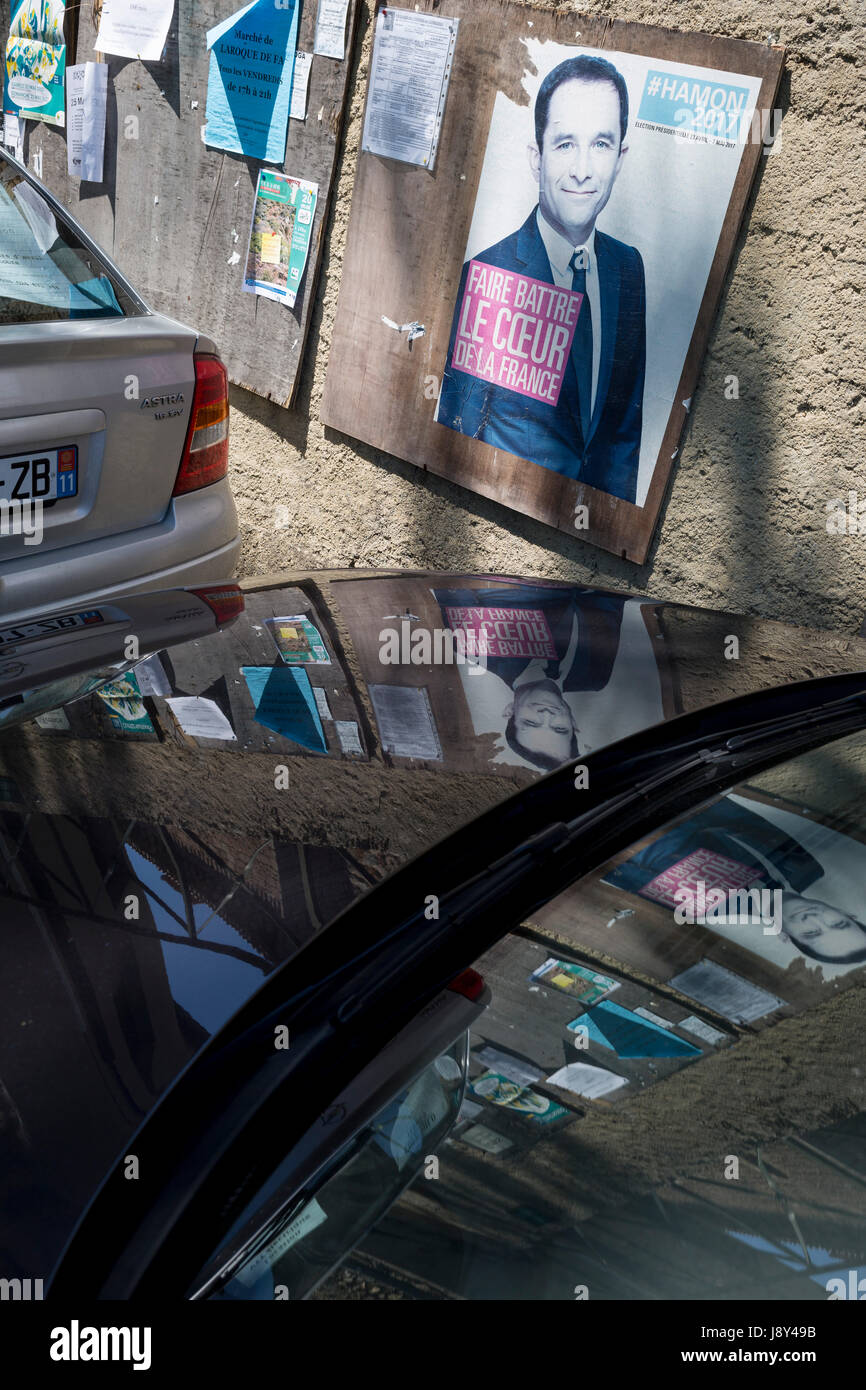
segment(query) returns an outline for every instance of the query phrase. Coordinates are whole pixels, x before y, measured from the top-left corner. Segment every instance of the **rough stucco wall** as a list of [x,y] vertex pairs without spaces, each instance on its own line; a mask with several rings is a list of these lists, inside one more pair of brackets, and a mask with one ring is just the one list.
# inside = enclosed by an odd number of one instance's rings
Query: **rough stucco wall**
[[[864,23],[860,0],[823,0],[818,12],[808,0],[778,0],[768,7],[744,0],[716,0],[711,7],[685,0],[603,0],[579,9],[616,18],[785,44],[788,57],[778,103],[784,112],[780,149],[762,161],[653,547],[644,566],[633,565],[322,427],[318,416],[340,283],[372,39],[371,7],[362,6],[338,179],[297,405],[291,413],[240,389],[232,390],[232,475],[245,537],[240,573],[250,575],[284,567],[402,566],[500,572],[564,578],[855,633],[866,615],[866,537],[826,533],[827,501],[857,489],[865,503],[862,290],[866,269],[863,208],[866,166],[860,140],[864,121]],[[739,399],[725,399],[725,377],[739,378]]]

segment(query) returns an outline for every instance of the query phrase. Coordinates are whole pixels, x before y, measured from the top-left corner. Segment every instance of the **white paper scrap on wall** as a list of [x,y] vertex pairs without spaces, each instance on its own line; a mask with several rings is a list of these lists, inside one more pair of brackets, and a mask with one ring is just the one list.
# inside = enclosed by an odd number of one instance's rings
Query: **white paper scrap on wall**
[[98,52],[155,62],[161,59],[174,9],[174,0],[104,0],[95,47]]
[[67,68],[67,155],[69,176],[93,182],[103,182],[108,67],[106,63],[86,62]]
[[348,0],[319,0],[315,34],[314,53],[339,60],[345,58],[345,37]]
[[339,739],[341,750],[345,753],[357,754],[363,755],[364,750],[360,740],[358,726],[355,721],[343,721],[337,720],[334,725]]
[[290,102],[289,115],[291,119],[304,120],[306,116],[308,86],[312,62],[313,54],[300,49],[296,51]]

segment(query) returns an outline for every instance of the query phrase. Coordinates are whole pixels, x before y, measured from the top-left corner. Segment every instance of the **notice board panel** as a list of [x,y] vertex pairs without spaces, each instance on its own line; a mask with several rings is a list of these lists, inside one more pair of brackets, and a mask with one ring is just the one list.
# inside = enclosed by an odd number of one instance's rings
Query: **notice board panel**
[[[371,697],[384,751],[389,760],[408,758],[441,770],[507,775],[543,772],[571,757],[578,757],[679,712],[673,671],[668,661],[659,604],[646,600],[559,584],[443,573],[333,580],[332,592],[347,628]],[[546,686],[544,704],[554,712],[545,727],[532,727],[548,718],[529,709],[540,681]]]
[[[540,10],[494,0],[422,0],[419,11],[460,20],[434,169],[361,152],[322,412],[324,424],[639,563],[646,557],[692,397],[778,89],[784,53],[762,44]],[[397,330],[422,324],[423,334]]]
[[[28,121],[24,152],[27,164],[117,263],[149,306],[209,335],[217,343],[232,382],[287,407],[292,404],[311,314],[347,90],[358,0],[349,0],[344,60],[315,55],[310,68],[306,120],[289,119],[285,159],[280,165],[206,146],[201,137],[206,118],[209,55],[206,32],[242,7],[233,0],[178,0],[161,62],[143,62],[105,54],[109,70],[103,183],[84,182],[68,176],[66,132]],[[318,184],[319,191],[306,266],[294,308],[242,290],[257,178],[261,168],[276,169]],[[94,46],[98,24],[98,6],[67,7],[68,63],[100,60]],[[314,49],[316,0],[301,0],[297,47],[309,53]],[[4,41],[9,27],[9,0],[1,0],[0,11]]]

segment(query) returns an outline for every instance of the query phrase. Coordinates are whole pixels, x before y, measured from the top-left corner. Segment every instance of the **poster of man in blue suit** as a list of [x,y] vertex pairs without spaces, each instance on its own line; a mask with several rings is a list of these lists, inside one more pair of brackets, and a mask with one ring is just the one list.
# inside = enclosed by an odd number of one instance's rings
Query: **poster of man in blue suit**
[[602,232],[595,223],[611,197],[628,151],[629,103],[626,82],[616,67],[601,55],[581,54],[558,63],[542,80],[534,105],[534,139],[528,148],[529,165],[538,187],[538,202],[519,228],[465,262],[458,292],[437,414],[438,423],[630,503],[636,500],[641,439],[646,353],[646,287],[641,250]]

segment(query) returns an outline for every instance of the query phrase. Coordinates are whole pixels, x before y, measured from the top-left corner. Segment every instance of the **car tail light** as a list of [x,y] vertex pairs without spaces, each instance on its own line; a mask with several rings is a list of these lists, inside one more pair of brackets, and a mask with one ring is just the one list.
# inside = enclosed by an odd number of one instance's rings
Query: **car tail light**
[[245,599],[238,584],[226,583],[212,586],[195,588],[188,590],[209,606],[216,616],[218,626],[224,625],[234,620],[245,609]]
[[476,1001],[484,990],[484,980],[475,970],[468,968],[459,974],[448,986],[449,990],[459,993],[472,1002]]
[[196,379],[191,415],[185,446],[172,496],[188,493],[213,483],[225,477],[228,470],[228,441],[229,419],[228,384],[226,368],[218,357],[208,354],[196,354],[194,359]]

